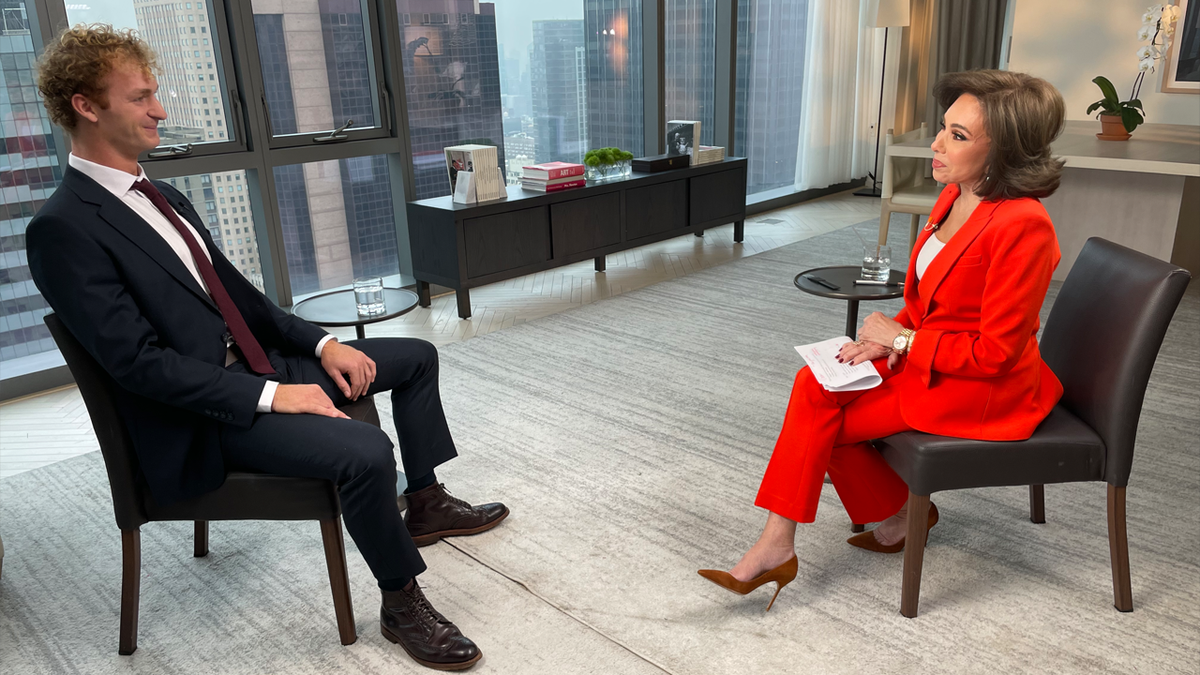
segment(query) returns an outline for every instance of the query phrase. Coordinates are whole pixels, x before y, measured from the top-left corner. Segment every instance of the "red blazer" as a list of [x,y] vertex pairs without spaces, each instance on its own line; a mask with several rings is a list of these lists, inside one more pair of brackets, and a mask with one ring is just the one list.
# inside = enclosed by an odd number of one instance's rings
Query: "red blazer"
[[[932,232],[925,229],[918,236],[906,275],[905,307],[894,319],[917,333],[902,373],[901,415],[914,429],[933,434],[984,440],[1020,440],[1028,438],[1062,396],[1062,385],[1040,356],[1036,336],[1040,324],[1039,315],[1052,274],[1061,258],[1051,219],[1038,199],[1023,198],[982,203],[930,264],[918,284],[915,272],[917,254]],[[931,223],[943,220],[960,191],[951,183],[942,192],[930,216]]]

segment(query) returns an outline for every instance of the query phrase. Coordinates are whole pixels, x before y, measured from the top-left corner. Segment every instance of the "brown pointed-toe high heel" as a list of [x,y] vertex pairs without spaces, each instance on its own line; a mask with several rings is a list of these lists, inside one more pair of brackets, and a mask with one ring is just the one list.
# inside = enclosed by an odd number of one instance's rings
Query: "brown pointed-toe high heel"
[[[846,541],[852,545],[870,551],[882,553],[896,553],[903,550],[905,543],[903,539],[893,545],[884,545],[875,538],[873,529],[856,535]],[[936,505],[931,504],[928,519],[928,524],[926,534],[926,542],[927,544],[929,530],[939,521],[939,514]]]
[[741,595],[745,595],[763,585],[770,582],[776,582],[777,586],[774,594],[765,611],[769,611],[782,588],[795,579],[798,568],[798,560],[794,555],[791,559],[772,569],[766,571],[748,581],[740,581],[725,571],[706,569],[699,570],[698,574],[725,589]]

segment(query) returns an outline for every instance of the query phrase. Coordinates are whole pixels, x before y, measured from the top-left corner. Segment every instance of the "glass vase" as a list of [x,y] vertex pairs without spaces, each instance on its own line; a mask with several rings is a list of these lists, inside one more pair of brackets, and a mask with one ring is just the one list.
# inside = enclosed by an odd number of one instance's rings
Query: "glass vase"
[[631,175],[632,171],[632,160],[621,160],[611,164],[600,164],[596,166],[588,166],[585,170],[585,177],[589,183],[597,183],[623,179]]

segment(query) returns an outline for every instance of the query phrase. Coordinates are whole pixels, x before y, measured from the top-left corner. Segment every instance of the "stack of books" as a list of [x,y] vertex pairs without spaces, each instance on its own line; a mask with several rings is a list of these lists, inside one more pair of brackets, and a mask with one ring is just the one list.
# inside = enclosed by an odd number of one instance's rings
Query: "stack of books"
[[722,161],[725,157],[725,148],[717,146],[708,146],[700,145],[698,152],[692,157],[692,164],[696,165]]
[[552,192],[584,186],[586,182],[584,175],[585,169],[583,164],[559,162],[551,162],[523,167],[522,184],[523,189],[542,192]]
[[506,196],[505,185],[498,163],[498,155],[496,146],[469,144],[444,148],[453,201],[460,203],[470,203],[497,199]]

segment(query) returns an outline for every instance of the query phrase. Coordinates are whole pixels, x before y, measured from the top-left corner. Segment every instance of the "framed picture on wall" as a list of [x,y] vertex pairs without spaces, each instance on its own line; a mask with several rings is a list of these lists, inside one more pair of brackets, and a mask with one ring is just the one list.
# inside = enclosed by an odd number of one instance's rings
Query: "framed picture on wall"
[[1178,0],[1180,15],[1177,21],[1176,30],[1163,63],[1163,78],[1161,91],[1165,93],[1185,93],[1200,94],[1200,0]]

